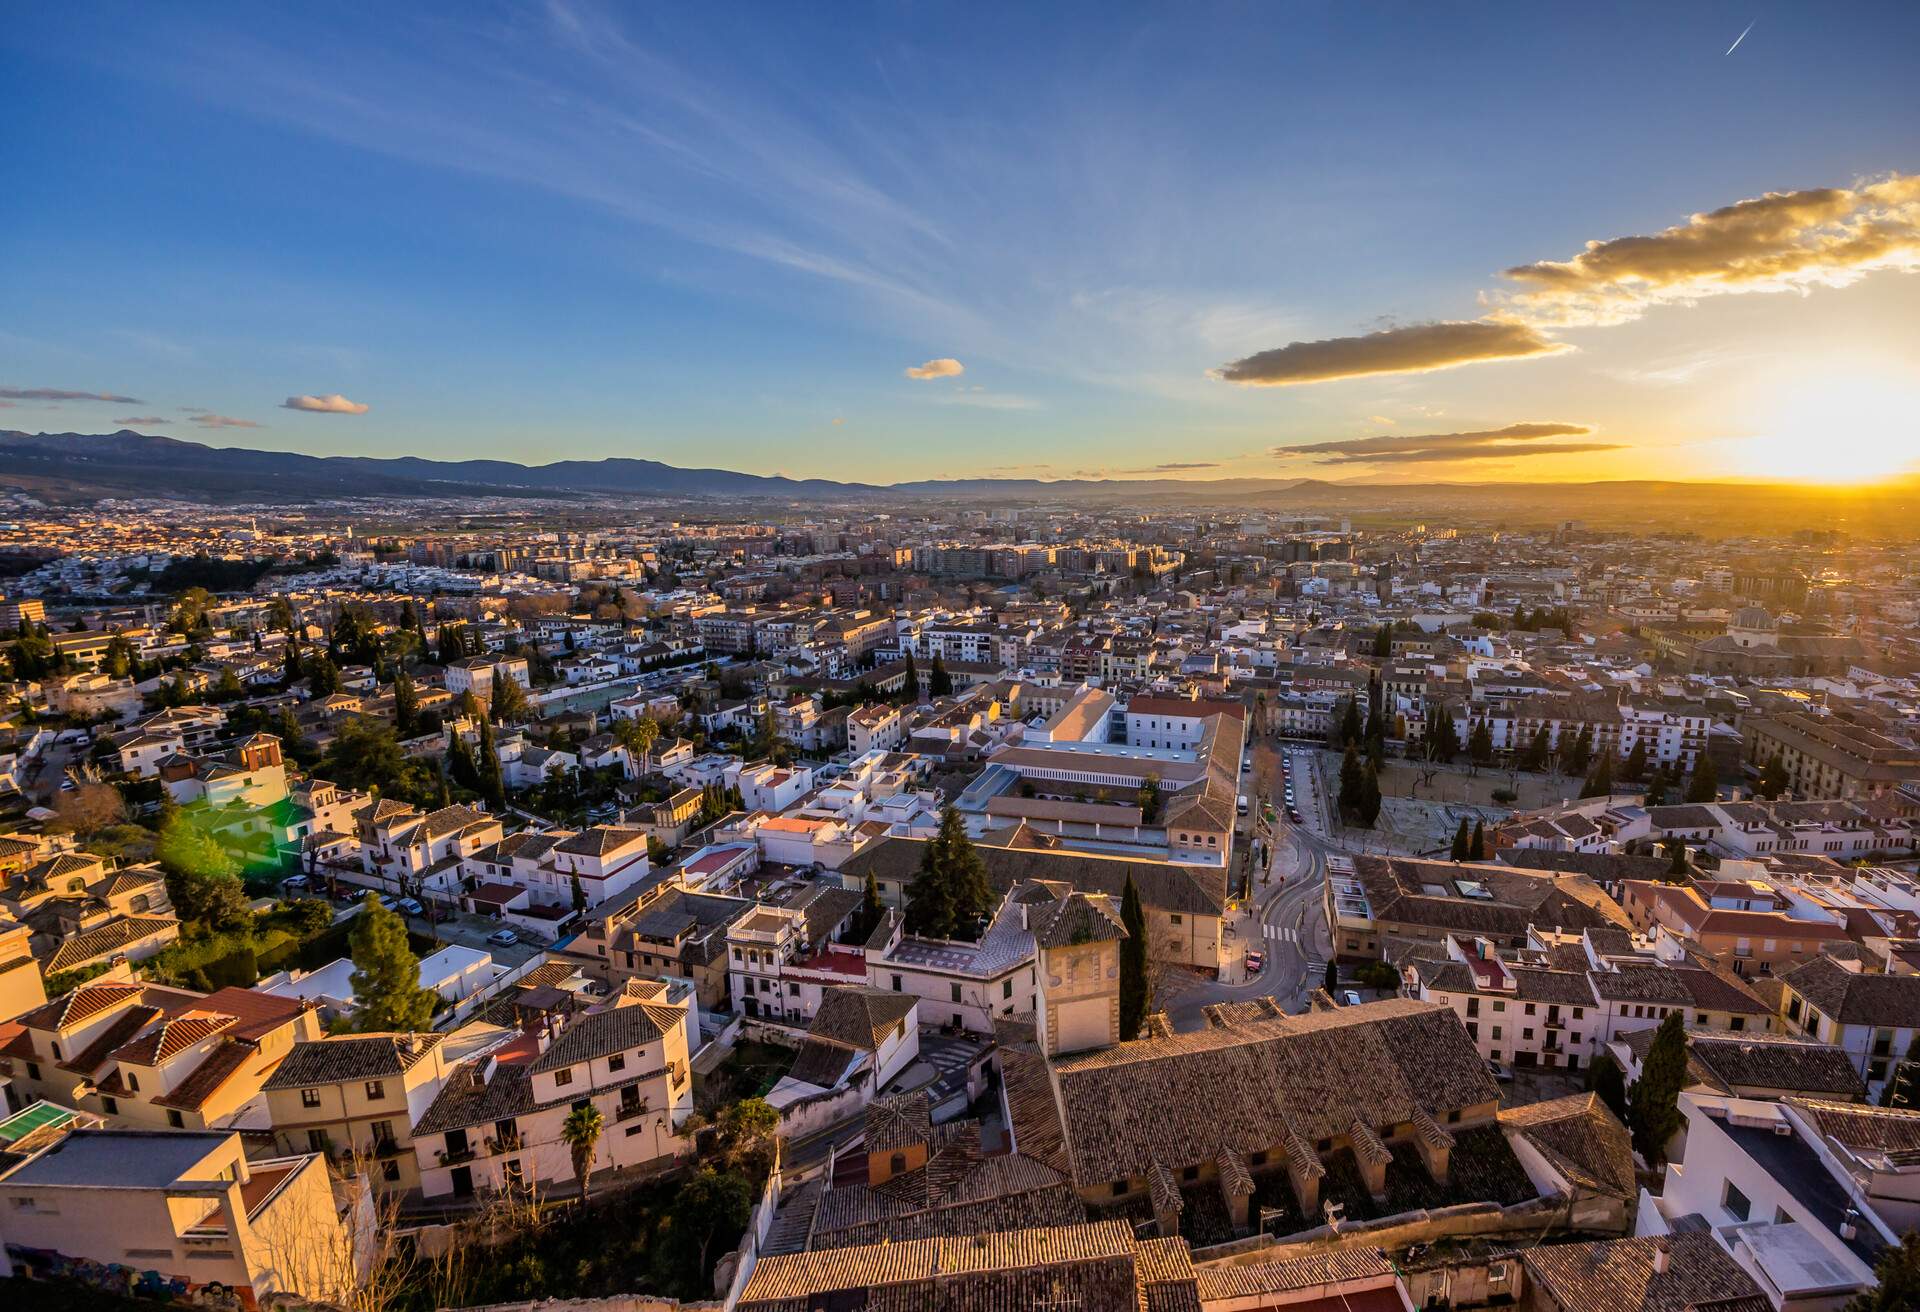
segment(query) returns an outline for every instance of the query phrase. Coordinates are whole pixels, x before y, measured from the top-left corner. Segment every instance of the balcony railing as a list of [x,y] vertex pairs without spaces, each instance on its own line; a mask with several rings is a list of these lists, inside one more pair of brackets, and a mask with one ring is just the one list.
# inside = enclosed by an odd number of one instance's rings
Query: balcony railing
[[524,1145],[522,1137],[515,1132],[510,1134],[505,1134],[487,1137],[486,1144],[489,1152],[497,1154],[516,1152],[521,1150]]
[[474,1160],[478,1155],[477,1150],[471,1145],[458,1149],[442,1149],[437,1154],[438,1161],[443,1165],[453,1165]]
[[649,1110],[645,1100],[631,1104],[622,1103],[615,1109],[614,1118],[616,1122],[629,1120],[645,1114]]

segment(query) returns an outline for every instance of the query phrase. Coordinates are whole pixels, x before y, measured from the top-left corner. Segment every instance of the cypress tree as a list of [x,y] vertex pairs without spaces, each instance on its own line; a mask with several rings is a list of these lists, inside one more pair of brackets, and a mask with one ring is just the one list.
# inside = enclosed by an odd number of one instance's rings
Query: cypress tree
[[482,719],[480,734],[480,752],[476,770],[479,792],[494,812],[505,810],[505,792],[503,774],[495,743],[493,728],[490,722]]
[[1595,1059],[1589,1068],[1588,1086],[1616,1116],[1624,1120],[1627,1110],[1627,1098],[1624,1073],[1618,1062],[1611,1053],[1603,1050]]
[[911,933],[936,938],[952,937],[956,913],[954,893],[947,854],[947,828],[944,817],[939,832],[924,845],[919,869],[906,894],[907,927]]
[[1123,893],[1121,919],[1128,935],[1120,944],[1119,1015],[1120,1039],[1127,1042],[1138,1037],[1150,1005],[1150,984],[1147,968],[1147,929],[1142,907],[1134,880],[1129,874]]
[[1622,776],[1626,781],[1635,782],[1643,780],[1646,776],[1648,757],[1644,739],[1637,739],[1623,766]]
[[1460,821],[1451,846],[1450,859],[1455,862],[1466,860],[1470,853],[1470,833],[1467,820],[1463,817]]
[[1469,844],[1469,859],[1476,861],[1485,861],[1488,857],[1486,838],[1483,820],[1476,819],[1472,832]]
[[1663,1020],[1644,1061],[1641,1074],[1628,1089],[1628,1121],[1634,1144],[1650,1167],[1663,1163],[1665,1146],[1681,1126],[1682,1118],[1676,1101],[1684,1083],[1687,1059],[1686,1037],[1680,1013],[1675,1010]]
[[1701,751],[1685,797],[1688,803],[1703,804],[1715,801],[1718,793],[1717,772],[1710,755]]

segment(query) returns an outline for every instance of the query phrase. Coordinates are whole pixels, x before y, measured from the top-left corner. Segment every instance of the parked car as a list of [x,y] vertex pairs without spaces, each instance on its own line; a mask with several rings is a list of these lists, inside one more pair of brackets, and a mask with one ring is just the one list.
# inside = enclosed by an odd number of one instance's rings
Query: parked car
[[418,901],[410,896],[399,900],[394,903],[395,909],[407,915],[416,916],[423,914],[424,907]]
[[1512,1070],[1501,1063],[1489,1059],[1486,1063],[1489,1074],[1498,1082],[1512,1082],[1514,1075]]
[[1356,1006],[1362,1003],[1361,995],[1356,991],[1350,989],[1343,991],[1342,999],[1343,1004],[1349,1006]]
[[1245,967],[1248,975],[1257,975],[1264,969],[1264,953],[1258,949],[1252,949],[1247,952],[1245,958]]
[[518,942],[518,936],[515,930],[508,928],[503,928],[488,935],[486,940],[490,945],[503,947],[513,945]]
[[283,890],[294,891],[304,891],[309,887],[310,881],[306,875],[296,874],[285,879],[282,884]]

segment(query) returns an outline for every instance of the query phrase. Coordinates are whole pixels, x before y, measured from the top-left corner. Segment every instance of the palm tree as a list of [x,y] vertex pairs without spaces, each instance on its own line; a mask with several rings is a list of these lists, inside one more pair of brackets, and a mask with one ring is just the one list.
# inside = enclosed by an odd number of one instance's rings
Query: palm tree
[[582,1205],[586,1202],[595,1149],[604,1129],[604,1118],[599,1109],[589,1104],[572,1110],[563,1124],[560,1137],[570,1150],[572,1162],[579,1185]]

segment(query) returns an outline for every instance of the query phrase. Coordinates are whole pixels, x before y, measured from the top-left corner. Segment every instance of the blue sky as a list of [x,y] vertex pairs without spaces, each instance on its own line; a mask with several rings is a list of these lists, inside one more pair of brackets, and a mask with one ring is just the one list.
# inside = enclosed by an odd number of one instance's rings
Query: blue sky
[[[1904,388],[1920,367],[1920,292],[1911,243],[1872,262],[1825,262],[1787,290],[1695,281],[1627,309],[1528,305],[1519,314],[1552,343],[1529,359],[1274,386],[1223,382],[1208,371],[1298,342],[1345,341],[1389,327],[1507,315],[1502,268],[1577,256],[1587,242],[1651,233],[1766,192],[1849,188],[1842,219],[1911,220],[1911,204],[1864,188],[1920,169],[1920,102],[1911,87],[1920,5],[1824,8],[1738,4],[1563,10],[1531,6],[606,6],[570,1],[530,6],[49,6],[12,13],[0,36],[0,68],[13,92],[3,140],[17,192],[0,231],[0,427],[104,432],[118,420],[196,440],[313,451],[546,459],[611,455],[873,481],[964,474],[1122,475],[1182,464],[1188,476],[1511,477],[1784,474],[1830,418],[1872,473],[1903,432]],[[1274,448],[1412,434],[1480,441],[1383,463]],[[1528,453],[1496,434],[1515,424],[1567,430],[1518,440],[1607,449]],[[286,409],[298,395],[348,397],[363,414]],[[135,397],[139,404],[36,397],[47,389]],[[957,359],[960,374],[913,380],[906,368]]]

